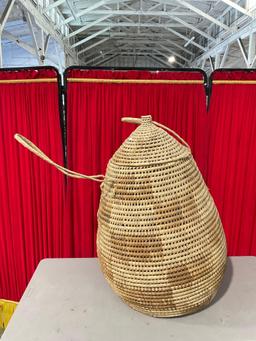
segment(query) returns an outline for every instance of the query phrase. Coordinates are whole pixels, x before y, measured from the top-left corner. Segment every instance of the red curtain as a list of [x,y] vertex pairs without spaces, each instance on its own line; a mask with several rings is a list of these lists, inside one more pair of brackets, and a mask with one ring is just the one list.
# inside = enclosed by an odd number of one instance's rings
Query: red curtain
[[248,71],[215,71],[212,76],[213,82],[209,113],[210,119],[209,151],[208,160],[208,185],[215,200],[221,216],[227,238],[228,250],[229,255],[256,255],[256,148],[256,109],[255,105],[256,91],[256,72],[252,70]]
[[[207,182],[219,210],[226,233],[229,255],[256,255],[256,117],[254,100],[256,92],[256,71],[214,71],[209,113],[209,132],[202,73],[196,71],[188,72],[113,71],[72,69],[66,71],[67,91],[67,146],[68,168],[88,174],[105,174],[107,162],[123,141],[137,126],[119,121],[122,116],[136,117],[151,114],[155,120],[175,130],[190,144],[194,156]],[[0,71],[0,228],[0,297],[18,300],[22,293],[39,261],[46,257],[79,257],[96,256],[97,212],[100,194],[99,184],[86,180],[67,179],[67,188],[63,176],[56,170],[21,147],[13,138],[14,133],[18,132],[28,137],[56,162],[63,164],[63,151],[59,112],[59,93],[58,74],[54,68],[41,68],[21,71]],[[110,80],[120,80],[119,84]]]
[[59,89],[57,72],[51,68],[46,69],[15,71],[0,71],[0,203],[0,297],[16,300],[19,299],[39,261],[46,257],[60,257],[69,252],[63,224],[64,196],[64,178],[57,170],[31,154],[16,142],[13,137],[14,133],[18,132],[29,138],[51,157],[63,165],[63,151],[59,112],[59,98],[58,93]]
[[[206,103],[202,72],[160,72],[138,71],[112,71],[69,69],[66,74],[67,83],[67,155],[69,168],[87,174],[105,174],[107,162],[122,142],[136,127],[131,124],[121,123],[120,118],[124,116],[136,117],[151,114],[155,120],[175,130],[189,143],[202,172],[206,172],[206,135],[207,131],[206,120]],[[84,180],[68,179],[67,189],[68,193],[67,216],[66,221],[72,236],[72,254],[77,257],[90,256],[96,256],[96,238],[97,222],[96,218],[100,193],[99,184]],[[139,80],[143,83],[103,83],[102,79]],[[178,84],[148,83],[142,80],[179,80]]]

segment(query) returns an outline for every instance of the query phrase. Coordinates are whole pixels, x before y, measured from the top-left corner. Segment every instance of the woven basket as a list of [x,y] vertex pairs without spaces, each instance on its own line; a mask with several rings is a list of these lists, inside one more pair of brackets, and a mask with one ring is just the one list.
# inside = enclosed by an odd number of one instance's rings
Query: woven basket
[[[140,119],[124,119],[131,122],[140,123],[139,127],[132,133],[115,153],[109,162],[104,180],[101,186],[102,191],[98,215],[98,227],[97,244],[98,256],[102,271],[112,288],[129,306],[143,313],[157,317],[167,317],[184,315],[200,310],[208,304],[215,295],[224,273],[226,261],[226,243],[221,222],[216,207],[185,141],[172,131],[176,139],[158,126],[169,129],[151,120],[151,116],[145,116]],[[100,182],[100,175],[90,177],[67,170],[51,161],[36,147],[22,137],[19,142],[70,176],[90,178]]]
[[99,225],[97,243],[98,255],[103,273],[113,289],[131,307],[146,314],[159,317],[184,315],[201,309],[212,300],[223,276],[226,262],[226,243],[220,219],[212,198],[197,167],[189,149],[180,143],[162,129],[153,124],[150,117],[142,117],[142,123],[118,149],[108,164],[105,180],[103,184],[98,216]]

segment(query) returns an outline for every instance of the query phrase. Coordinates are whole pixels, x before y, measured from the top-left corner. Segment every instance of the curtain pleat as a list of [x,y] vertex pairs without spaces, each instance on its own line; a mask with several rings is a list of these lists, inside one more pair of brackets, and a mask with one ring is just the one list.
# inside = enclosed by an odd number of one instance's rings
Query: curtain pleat
[[65,232],[63,226],[64,204],[65,197],[64,178],[57,170],[34,156],[17,143],[13,138],[14,134],[18,132],[29,138],[52,158],[63,165],[63,153],[62,138],[60,126],[59,103],[59,92],[58,75],[54,68],[44,69],[16,71],[0,71],[0,204],[0,297],[15,300],[19,300],[38,263],[43,258],[64,256],[68,244],[64,238]]
[[[66,71],[67,93],[67,167],[86,174],[105,174],[107,163],[114,153],[136,126],[121,122],[121,117],[130,116],[152,115],[153,119],[173,129],[187,141],[218,207],[226,233],[229,255],[256,255],[256,120],[254,99],[256,94],[256,71],[215,71],[212,77],[213,82],[208,115],[206,111],[206,100],[202,73],[194,71],[190,72],[111,71],[74,69]],[[55,169],[27,151],[12,138],[17,131],[29,138],[56,162],[63,164],[63,150],[59,108],[59,88],[57,72],[53,68],[36,70],[10,71],[0,71],[0,229],[0,297],[15,300],[19,299],[39,261],[46,257],[96,257],[97,212],[100,196],[99,184],[88,180],[66,179]]]
[[[107,163],[115,151],[125,139],[136,127],[132,124],[122,123],[120,119],[124,116],[139,117],[143,115],[152,115],[153,119],[177,131],[191,146],[195,158],[204,175],[206,171],[206,146],[207,128],[206,103],[202,72],[160,72],[138,71],[112,71],[71,69],[66,73],[67,81],[67,159],[69,168],[87,174],[105,174]],[[99,202],[100,192],[99,184],[84,180],[68,179],[67,188],[68,198],[66,222],[69,227],[72,238],[72,255],[78,257],[96,256],[97,211]],[[170,84],[166,81],[171,80]]]
[[[223,224],[227,240],[229,255],[256,255],[256,152],[256,110],[255,106],[256,88],[256,71],[215,71],[212,77],[212,92],[210,101],[209,116],[209,124],[210,128],[209,135],[208,168],[207,183],[217,205]],[[250,83],[255,80],[255,84]]]

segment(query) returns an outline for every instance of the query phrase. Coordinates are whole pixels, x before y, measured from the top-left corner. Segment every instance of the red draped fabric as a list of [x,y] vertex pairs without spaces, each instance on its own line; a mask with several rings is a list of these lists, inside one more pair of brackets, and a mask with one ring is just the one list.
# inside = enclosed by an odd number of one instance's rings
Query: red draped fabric
[[[123,141],[136,127],[131,124],[121,123],[120,118],[124,116],[136,117],[151,114],[155,120],[173,129],[183,137],[190,145],[202,172],[206,172],[206,135],[207,131],[206,120],[206,101],[203,82],[203,74],[199,72],[161,72],[139,71],[114,71],[70,69],[66,72],[67,82],[67,156],[69,168],[87,174],[105,174],[107,162]],[[79,257],[96,255],[96,238],[97,222],[96,218],[100,193],[99,184],[86,180],[68,179],[67,190],[68,195],[67,216],[66,220],[72,236],[72,252],[73,256]],[[128,83],[124,80],[139,80],[139,83],[133,82]],[[152,82],[151,81],[171,80],[174,82]],[[108,81],[114,79],[124,81],[112,83]]]
[[68,249],[66,237],[63,228],[64,188],[64,177],[56,169],[34,156],[17,143],[13,137],[14,133],[18,132],[29,138],[51,157],[63,165],[63,151],[59,112],[58,75],[54,68],[45,69],[16,71],[0,71],[0,200],[0,297],[15,300],[19,299],[39,261],[46,257],[59,257],[65,255]]
[[229,255],[256,255],[256,148],[256,109],[255,105],[256,91],[256,72],[252,70],[248,71],[215,71],[212,76],[213,82],[209,113],[210,119],[209,153],[208,162],[208,185],[218,207],[222,220],[227,238],[228,250]]
[[[137,126],[121,122],[121,117],[126,116],[136,117],[151,114],[155,120],[173,129],[188,142],[218,207],[224,226],[230,255],[256,255],[256,111],[254,101],[256,93],[256,71],[215,71],[212,77],[213,83],[208,117],[206,113],[206,101],[203,82],[203,74],[198,71],[163,71],[159,72],[136,71],[87,70],[71,68],[66,72],[67,92],[67,161],[69,168],[89,175],[105,173],[108,160],[125,139]],[[63,150],[60,124],[58,72],[51,67],[26,70],[0,70],[0,241],[0,297],[16,300],[20,297],[39,261],[46,257],[79,257],[96,256],[97,212],[100,194],[99,184],[88,180],[67,179],[67,187],[64,178],[56,169],[37,158],[20,146],[12,137],[17,131],[29,138],[56,162],[63,164]]]

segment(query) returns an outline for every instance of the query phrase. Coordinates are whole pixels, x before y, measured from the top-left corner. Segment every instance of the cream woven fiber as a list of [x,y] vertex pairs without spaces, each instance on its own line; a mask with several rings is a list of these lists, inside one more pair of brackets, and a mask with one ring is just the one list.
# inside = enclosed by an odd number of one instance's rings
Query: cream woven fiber
[[145,314],[157,317],[167,317],[185,315],[199,310],[208,305],[216,293],[224,273],[226,261],[226,242],[221,222],[216,207],[193,158],[189,149],[151,121],[150,115],[141,118],[141,124],[125,141],[109,161],[102,191],[98,215],[98,229],[97,242],[98,256],[104,275],[115,292],[131,307]]
[[[68,176],[102,182],[102,191],[98,215],[98,223],[97,246],[99,259],[103,273],[113,289],[129,306],[143,313],[157,317],[167,317],[184,315],[200,310],[208,304],[215,295],[224,273],[226,261],[226,242],[221,222],[216,207],[193,158],[189,146],[176,133],[156,122],[152,122],[151,116],[142,116],[141,120],[128,118],[122,120],[141,124],[138,128],[131,134],[116,152],[108,164],[106,175],[86,175],[69,170],[54,162],[29,140],[20,134],[15,134],[16,140],[32,152]],[[159,127],[169,130],[175,138]]]

